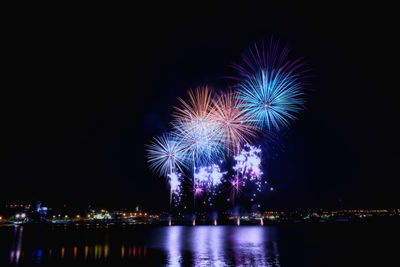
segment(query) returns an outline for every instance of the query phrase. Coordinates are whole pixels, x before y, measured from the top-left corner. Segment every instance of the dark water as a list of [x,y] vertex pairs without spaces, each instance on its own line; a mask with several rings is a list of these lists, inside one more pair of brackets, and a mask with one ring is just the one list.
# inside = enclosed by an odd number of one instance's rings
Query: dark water
[[354,225],[345,223],[330,225],[253,226],[174,226],[170,227],[140,226],[129,225],[124,227],[120,226],[40,226],[0,227],[0,237],[1,243],[0,266],[261,266],[399,266],[400,247],[398,224],[360,224]]

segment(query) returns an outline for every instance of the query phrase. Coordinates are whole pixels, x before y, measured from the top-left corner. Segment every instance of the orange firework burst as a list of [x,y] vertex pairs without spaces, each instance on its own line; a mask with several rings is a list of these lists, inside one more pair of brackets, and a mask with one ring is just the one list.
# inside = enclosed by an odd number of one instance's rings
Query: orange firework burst
[[193,158],[194,163],[208,163],[213,162],[213,159],[222,158],[225,147],[224,137],[219,128],[219,126],[211,112],[212,110],[212,98],[211,91],[206,87],[198,88],[194,91],[191,90],[188,92],[189,96],[189,101],[187,102],[180,98],[179,99],[183,107],[175,107],[174,120],[173,125],[176,134],[187,149],[187,153],[190,153]]
[[213,108],[211,112],[213,118],[219,125],[220,130],[223,135],[226,142],[226,147],[228,147],[231,152],[235,153],[236,149],[242,144],[248,143],[250,137],[255,137],[258,130],[257,126],[253,124],[244,110],[240,107],[242,103],[235,93],[229,91],[222,94],[216,99],[213,100]]
[[207,86],[203,88],[198,88],[194,91],[190,90],[188,93],[189,97],[189,101],[185,102],[182,98],[178,98],[184,108],[175,107],[176,111],[177,111],[174,115],[175,119],[177,120],[190,121],[194,119],[199,120],[204,120],[208,119],[210,112],[212,108],[212,97],[211,92]]

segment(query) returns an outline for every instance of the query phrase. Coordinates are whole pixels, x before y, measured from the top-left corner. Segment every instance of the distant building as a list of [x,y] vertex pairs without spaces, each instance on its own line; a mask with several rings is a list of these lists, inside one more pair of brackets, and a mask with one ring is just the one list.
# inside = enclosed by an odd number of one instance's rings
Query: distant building
[[33,222],[42,222],[46,221],[46,219],[47,213],[49,209],[46,207],[42,207],[41,205],[41,201],[36,201],[32,207],[29,214],[29,219]]

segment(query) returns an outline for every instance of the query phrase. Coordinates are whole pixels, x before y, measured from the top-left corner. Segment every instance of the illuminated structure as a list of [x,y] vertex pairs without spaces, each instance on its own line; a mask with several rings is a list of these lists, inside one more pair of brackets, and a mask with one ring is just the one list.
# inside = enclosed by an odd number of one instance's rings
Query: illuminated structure
[[41,201],[36,201],[33,206],[29,213],[29,219],[33,222],[42,222],[46,221],[47,214],[48,210],[48,207],[42,207],[41,205]]

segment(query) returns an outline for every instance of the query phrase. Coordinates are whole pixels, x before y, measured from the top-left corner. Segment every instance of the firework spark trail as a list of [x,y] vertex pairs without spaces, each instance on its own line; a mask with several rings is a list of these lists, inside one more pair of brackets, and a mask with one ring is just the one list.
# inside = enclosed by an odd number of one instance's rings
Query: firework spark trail
[[218,186],[222,184],[224,180],[223,177],[228,172],[222,172],[220,168],[217,164],[214,164],[210,166],[203,166],[196,169],[194,177],[195,187],[197,190],[195,196],[199,197],[204,194],[208,194],[206,200],[203,201],[205,205],[207,200],[212,207],[212,200],[216,195]]
[[261,52],[255,43],[254,48],[250,50],[250,56],[242,56],[244,64],[243,66],[236,64],[233,66],[239,71],[238,98],[244,102],[240,106],[244,108],[250,119],[255,122],[262,128],[279,130],[280,127],[290,125],[290,121],[296,119],[296,114],[303,110],[304,106],[304,90],[305,84],[303,75],[306,71],[301,70],[303,64],[301,60],[291,60],[287,58],[290,51],[287,46],[280,50],[279,43],[271,41],[268,51],[265,52],[264,44],[261,45]]
[[177,140],[175,136],[168,133],[154,139],[153,142],[147,145],[147,154],[148,160],[150,167],[154,172],[158,172],[162,176],[169,177],[170,187],[170,208],[172,203],[172,197],[173,193],[179,193],[177,184],[180,178],[180,174],[176,174],[176,170],[182,172],[187,166],[185,153],[185,149],[182,145],[182,143]]
[[224,156],[225,147],[222,134],[217,123],[209,118],[202,119],[196,118],[189,120],[180,120],[173,124],[175,132],[175,134],[185,148],[185,152],[188,159],[191,158],[193,162],[187,162],[195,165],[211,164],[216,160]]
[[185,148],[179,140],[172,134],[167,133],[159,137],[154,138],[153,142],[147,145],[147,152],[148,162],[152,171],[157,172],[162,176],[166,176],[171,173],[175,168],[182,172],[183,168],[187,167],[185,151]]
[[192,158],[193,174],[193,205],[195,210],[195,198],[204,191],[203,189],[197,185],[195,178],[196,166],[213,163],[217,159],[224,156],[225,146],[223,140],[224,136],[222,135],[218,124],[211,114],[212,106],[212,97],[211,92],[207,87],[202,88],[198,88],[194,91],[188,91],[190,101],[186,102],[182,99],[178,99],[181,103],[182,107],[175,107],[174,120],[173,125],[176,134],[185,148],[187,153]]
[[188,91],[190,101],[186,102],[182,99],[179,99],[183,108],[175,107],[176,111],[173,115],[174,117],[173,125],[175,132],[182,144],[186,147],[187,153],[193,157],[193,164],[200,165],[213,163],[218,158],[223,157],[225,149],[224,139],[224,135],[221,133],[219,125],[212,115],[212,97],[211,92],[208,87],[198,88],[194,91]]
[[240,187],[245,187],[247,183],[251,182],[255,183],[257,187],[257,191],[260,192],[262,184],[262,177],[263,173],[261,169],[261,156],[262,152],[261,148],[246,144],[238,155],[235,156],[234,159],[236,163],[233,168],[237,173],[235,179],[232,179],[230,182],[234,191],[231,194],[232,202],[234,202],[234,198],[232,198],[236,190],[236,198],[240,190]]
[[214,188],[222,183],[223,176],[228,172],[221,172],[220,167],[217,165],[215,163],[211,169],[210,177],[211,183]]
[[261,148],[246,144],[240,154],[234,157],[236,164],[232,169],[239,171],[243,175],[247,177],[252,181],[256,180],[261,179],[263,173],[260,166],[261,164]]
[[173,172],[169,174],[168,175],[170,183],[170,188],[171,192],[170,197],[170,203],[171,205],[172,197],[173,196],[177,197],[176,198],[176,202],[180,202],[180,195],[182,187],[181,186],[181,174]]
[[196,169],[194,177],[195,178],[195,182],[204,186],[210,189],[214,188],[218,186],[223,182],[222,177],[228,172],[221,172],[220,167],[216,164],[214,164],[210,166],[203,166]]
[[258,129],[250,119],[249,116],[241,106],[244,103],[239,98],[237,94],[229,91],[219,95],[216,99],[213,99],[213,108],[211,112],[213,118],[218,124],[220,131],[224,135],[225,146],[234,154],[242,144],[248,143],[250,138],[255,137]]

